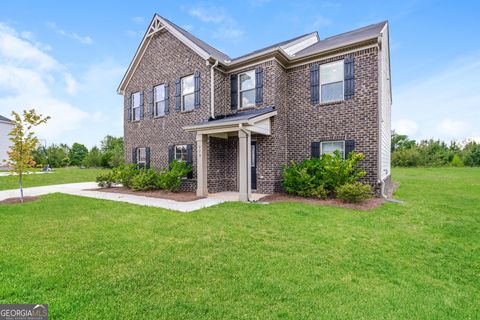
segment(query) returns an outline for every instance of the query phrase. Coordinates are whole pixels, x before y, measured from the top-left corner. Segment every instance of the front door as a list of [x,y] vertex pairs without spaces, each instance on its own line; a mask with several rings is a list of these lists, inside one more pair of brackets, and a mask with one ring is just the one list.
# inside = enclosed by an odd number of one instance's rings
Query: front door
[[251,189],[256,191],[257,187],[257,142],[255,141],[251,141]]

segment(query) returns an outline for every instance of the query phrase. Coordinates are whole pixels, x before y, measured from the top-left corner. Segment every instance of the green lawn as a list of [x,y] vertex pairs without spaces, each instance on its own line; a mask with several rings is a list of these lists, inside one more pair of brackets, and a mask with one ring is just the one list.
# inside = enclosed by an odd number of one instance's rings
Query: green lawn
[[[105,171],[105,169],[81,169],[74,167],[69,168],[59,168],[50,173],[44,174],[37,174],[25,175],[23,181],[24,187],[31,187],[47,185],[70,183],[82,182],[95,181],[96,176]],[[14,189],[19,187],[18,180],[18,176],[0,176],[0,190]]]
[[120,203],[56,194],[45,196],[39,201],[18,205],[0,205],[0,303],[48,303],[51,318],[80,319],[454,319],[478,319],[480,312],[480,168],[442,168],[438,169],[403,169],[394,171],[395,180],[402,183],[396,195],[404,204],[387,203],[372,211],[358,211],[331,207],[281,203],[269,205],[229,203],[187,214]]

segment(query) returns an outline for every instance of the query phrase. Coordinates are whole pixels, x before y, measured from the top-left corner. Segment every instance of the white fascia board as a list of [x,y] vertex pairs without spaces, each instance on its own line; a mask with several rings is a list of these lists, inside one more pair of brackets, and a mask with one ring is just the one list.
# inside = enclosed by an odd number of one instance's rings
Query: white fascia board
[[293,56],[298,52],[318,42],[319,40],[317,33],[313,33],[309,35],[298,40],[300,40],[301,41],[296,41],[285,45],[281,47],[288,55]]

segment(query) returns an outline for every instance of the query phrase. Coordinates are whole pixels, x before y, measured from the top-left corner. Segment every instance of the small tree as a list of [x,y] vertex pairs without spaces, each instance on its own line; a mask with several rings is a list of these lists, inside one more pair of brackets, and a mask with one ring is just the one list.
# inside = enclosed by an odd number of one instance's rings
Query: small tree
[[14,126],[10,133],[9,132],[10,139],[13,143],[10,147],[10,151],[7,152],[9,157],[8,164],[12,167],[14,172],[18,174],[19,180],[21,202],[23,202],[23,192],[22,181],[25,170],[34,166],[35,166],[35,161],[33,160],[32,153],[38,145],[38,139],[33,132],[33,128],[48,121],[50,117],[44,117],[41,115],[36,113],[35,109],[23,110],[23,117],[16,112],[12,111]]
[[81,165],[82,162],[87,155],[88,154],[88,150],[85,146],[85,145],[78,143],[74,143],[71,148],[69,152],[68,158],[69,158],[71,164],[76,166]]

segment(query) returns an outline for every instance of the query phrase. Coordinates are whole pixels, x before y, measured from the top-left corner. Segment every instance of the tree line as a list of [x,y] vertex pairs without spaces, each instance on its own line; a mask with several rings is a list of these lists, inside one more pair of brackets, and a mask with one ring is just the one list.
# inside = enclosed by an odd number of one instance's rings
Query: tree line
[[53,168],[72,166],[97,167],[114,168],[124,163],[124,148],[123,137],[116,137],[108,135],[100,142],[100,147],[94,146],[89,150],[85,145],[78,143],[74,143],[70,146],[66,144],[52,144],[48,146],[39,145],[32,153],[32,157],[38,167],[44,167],[48,165]]
[[402,135],[392,132],[391,139],[391,162],[392,166],[401,167],[412,167],[423,166],[427,167],[446,166],[480,166],[480,144],[474,141],[467,141],[461,142],[453,141],[448,144],[444,141],[431,139],[418,142],[414,140],[409,139],[407,135]]

